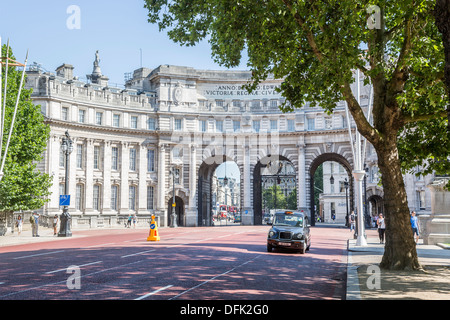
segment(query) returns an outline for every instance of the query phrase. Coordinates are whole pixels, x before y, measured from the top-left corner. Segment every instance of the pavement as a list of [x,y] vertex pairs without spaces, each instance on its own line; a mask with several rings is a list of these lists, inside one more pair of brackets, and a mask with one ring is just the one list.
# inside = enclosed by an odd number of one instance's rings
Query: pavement
[[[347,281],[346,300],[377,300],[381,299],[396,300],[410,300],[414,299],[427,300],[450,300],[450,246],[444,245],[424,245],[422,239],[419,240],[416,249],[420,263],[425,271],[402,271],[380,270],[378,266],[382,259],[384,251],[384,244],[380,244],[378,238],[367,236],[367,246],[356,246],[356,240],[352,239],[348,240]],[[377,287],[377,278],[371,277],[378,272],[380,280]]]
[[[374,229],[370,229],[365,232],[367,236],[367,246],[356,246],[356,239],[349,239],[347,245],[347,279],[346,300],[398,299],[419,299],[450,300],[450,246],[444,245],[424,245],[421,238],[418,243],[416,248],[420,264],[431,272],[414,272],[412,280],[404,281],[411,273],[379,270],[378,266],[381,261],[384,251],[384,244],[380,244]],[[51,228],[39,227],[39,237],[32,237],[31,230],[25,229],[21,234],[8,232],[5,236],[0,237],[0,247],[47,241],[63,241],[68,238],[55,236]],[[376,270],[380,271],[381,285],[377,287],[377,279],[369,276],[376,275]],[[71,238],[86,236],[81,233],[75,233]],[[335,224],[327,226],[323,223],[323,227],[345,227]],[[372,265],[371,273],[367,270]]]

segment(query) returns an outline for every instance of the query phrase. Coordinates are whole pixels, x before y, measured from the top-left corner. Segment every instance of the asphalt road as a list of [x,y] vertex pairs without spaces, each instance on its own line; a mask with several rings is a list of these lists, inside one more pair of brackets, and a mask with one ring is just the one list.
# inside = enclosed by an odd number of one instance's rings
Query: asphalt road
[[266,252],[266,237],[270,226],[229,226],[227,227],[172,228],[159,228],[161,242],[146,241],[149,231],[144,229],[120,229],[75,231],[72,238],[4,247],[0,247],[0,300],[76,300],[106,300],[110,299],[129,300],[257,300],[342,299],[345,295],[346,259],[346,241],[351,235],[348,229],[323,227],[311,227],[312,242],[311,249],[306,254],[278,251]]

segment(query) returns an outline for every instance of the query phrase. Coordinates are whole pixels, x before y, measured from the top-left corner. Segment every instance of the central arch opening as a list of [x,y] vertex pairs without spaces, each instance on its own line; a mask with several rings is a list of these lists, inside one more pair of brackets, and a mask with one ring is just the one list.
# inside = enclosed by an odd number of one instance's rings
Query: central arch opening
[[241,223],[241,173],[237,164],[229,157],[223,156],[217,161],[218,157],[214,155],[214,158],[209,158],[204,161],[199,168],[198,183],[198,226],[207,226],[236,225]]
[[343,156],[333,153],[327,153],[319,156],[313,161],[310,167],[310,199],[311,225],[315,225],[316,222],[333,222],[346,224],[348,221],[348,215],[354,208],[354,197],[353,182],[350,163]]
[[254,224],[257,225],[270,222],[270,216],[278,209],[284,209],[297,210],[298,206],[297,201],[297,173],[295,167],[291,161],[283,156],[275,156],[271,155],[260,160],[255,167],[254,171],[253,196]]

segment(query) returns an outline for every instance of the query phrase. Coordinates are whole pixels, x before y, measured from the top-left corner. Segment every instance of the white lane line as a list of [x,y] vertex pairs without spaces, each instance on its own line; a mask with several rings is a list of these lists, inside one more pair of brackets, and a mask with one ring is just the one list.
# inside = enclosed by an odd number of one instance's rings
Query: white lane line
[[175,296],[169,299],[170,300],[172,300],[186,293],[212,281],[235,270],[251,262],[261,256],[261,254],[231,269],[225,272],[215,276],[214,277],[186,290]]
[[64,252],[64,250],[58,250],[60,251],[55,251],[43,253],[30,255],[18,257],[13,258],[14,260],[19,259],[27,258],[30,257],[34,257],[39,256],[52,254],[57,253]]
[[123,258],[133,256],[144,254],[146,253],[155,251],[155,249],[151,249],[153,250],[149,250],[145,251],[132,254],[121,256],[121,258]]
[[[78,267],[82,267],[96,264],[102,263],[102,261],[97,261],[95,262],[89,263],[81,265],[77,265]],[[62,269],[60,269],[52,271],[47,272],[44,274],[51,274],[63,271],[65,271],[68,269],[66,268]]]
[[167,289],[173,286],[174,285],[169,285],[165,287],[164,287],[147,294],[142,296],[135,299],[133,300],[141,300],[146,298],[159,292]]
[[[46,284],[30,288],[15,292],[13,292],[0,296],[0,300],[3,298],[15,295],[22,293],[47,287],[54,285],[62,284],[67,283],[67,279],[60,281]],[[120,265],[105,269],[94,272],[84,275],[83,275],[78,278],[86,277],[101,273],[120,268],[128,266],[142,262],[147,260],[142,260],[136,261],[129,263]]]

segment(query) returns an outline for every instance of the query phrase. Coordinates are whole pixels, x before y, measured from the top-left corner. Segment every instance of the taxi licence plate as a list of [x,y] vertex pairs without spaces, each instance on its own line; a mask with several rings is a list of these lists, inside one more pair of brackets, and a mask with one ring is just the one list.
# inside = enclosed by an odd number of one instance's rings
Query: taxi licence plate
[[283,246],[291,246],[291,243],[289,242],[278,242],[278,245]]

